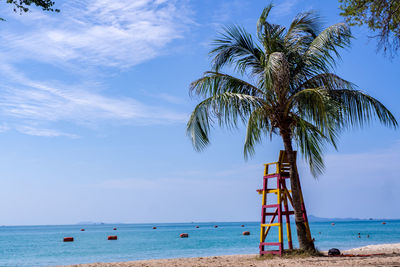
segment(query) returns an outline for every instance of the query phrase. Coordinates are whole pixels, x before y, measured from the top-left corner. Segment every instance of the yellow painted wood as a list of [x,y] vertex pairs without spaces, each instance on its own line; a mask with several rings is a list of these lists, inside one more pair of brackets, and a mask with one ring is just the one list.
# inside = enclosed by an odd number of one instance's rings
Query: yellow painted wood
[[293,202],[292,198],[290,194],[286,194],[287,196],[287,198],[293,207]]
[[264,189],[262,192],[262,205],[266,205],[266,193]]
[[277,189],[277,203],[278,205],[281,204],[281,195],[282,195],[279,189]]
[[[273,193],[277,194],[277,204],[281,206],[281,211],[286,210],[284,211],[289,212],[289,201],[292,207],[293,206],[292,191],[288,189],[282,190],[278,189],[270,189],[264,190],[258,193],[263,195],[262,205],[266,205],[266,198],[268,193]],[[264,176],[269,175],[286,173],[290,172],[290,168],[285,151],[280,151],[279,158],[278,162],[272,162],[264,165]],[[274,222],[261,224],[260,238],[260,242],[265,242],[266,239],[271,227],[278,226],[279,242],[283,245],[283,220],[282,216],[287,216],[281,214],[281,218],[277,218],[282,222],[272,223]],[[288,223],[285,218],[286,224],[286,228],[287,240],[292,243],[291,228],[290,223]],[[306,225],[307,237],[311,238],[310,230],[307,222]],[[270,171],[273,172],[272,165],[275,165],[275,173],[269,173]],[[300,197],[303,203],[303,198],[302,191]],[[283,208],[282,205],[286,205]]]
[[280,226],[280,224],[278,223],[271,223],[267,224],[262,224],[260,225],[266,227],[275,226]]
[[[286,221],[286,229],[288,242],[292,241],[291,236],[291,230],[290,223]],[[284,199],[284,204],[287,208],[288,206],[288,201],[287,197],[288,193],[286,193]]]
[[265,239],[264,232],[265,231],[264,228],[266,227],[261,226],[260,235],[260,244],[262,241],[263,243]]
[[267,193],[278,193],[279,191],[279,189],[267,189]]
[[[278,174],[279,172],[279,162],[274,162],[270,163],[264,164],[265,168],[264,169],[264,176],[269,175]],[[271,165],[276,165],[276,172],[272,173],[269,173],[269,166]]]
[[264,241],[268,233],[271,228],[271,226],[268,226],[265,231],[264,236]]

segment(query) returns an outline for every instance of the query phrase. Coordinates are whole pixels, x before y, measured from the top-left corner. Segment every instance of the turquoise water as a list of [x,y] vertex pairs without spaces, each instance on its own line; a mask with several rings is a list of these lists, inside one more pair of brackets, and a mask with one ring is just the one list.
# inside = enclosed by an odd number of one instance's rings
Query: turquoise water
[[[34,226],[6,226],[0,227],[0,266],[41,266],[75,264],[80,263],[126,261],[144,259],[169,258],[258,253],[259,231],[259,223],[253,222],[238,222],[234,223],[195,223],[155,224],[87,225]],[[330,222],[317,222],[311,223],[311,228],[316,245],[321,251],[334,247],[345,249],[373,244],[400,242],[400,220],[390,220],[383,226],[380,221],[354,221],[336,222],[333,227]],[[118,235],[118,241],[107,241],[107,235]],[[62,242],[63,237],[74,236],[75,242]],[[190,238],[179,238],[179,233],[188,233]],[[243,236],[242,231],[251,231],[251,236]],[[276,233],[272,232],[271,240],[276,239]],[[357,238],[360,231],[362,238]],[[81,232],[81,227],[87,231]],[[112,229],[117,226],[116,232]],[[151,229],[157,225],[157,229]],[[246,227],[241,227],[242,223]],[[195,228],[196,224],[200,228]],[[218,224],[218,228],[213,227]],[[367,234],[371,235],[368,239]]]

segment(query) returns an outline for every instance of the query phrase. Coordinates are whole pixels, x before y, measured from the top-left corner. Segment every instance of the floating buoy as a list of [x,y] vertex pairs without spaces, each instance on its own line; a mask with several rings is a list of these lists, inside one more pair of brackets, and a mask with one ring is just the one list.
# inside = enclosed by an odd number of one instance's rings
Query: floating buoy
[[244,227],[244,225],[241,225],[241,227]]
[[157,229],[157,227],[153,227],[152,229]]
[[108,236],[108,238],[106,239],[111,240],[117,240],[118,239],[117,236]]
[[196,228],[199,228],[199,226],[196,226]]
[[64,237],[63,242],[73,242],[74,240],[74,238],[72,237]]
[[245,231],[241,234],[244,235],[250,235],[250,232],[249,231]]
[[113,230],[117,230],[117,228],[113,228]]
[[382,222],[383,225],[387,224],[385,223],[387,222]]
[[85,229],[80,229],[80,231],[85,231]]
[[335,225],[335,223],[331,223],[331,225]]
[[183,238],[187,238],[190,236],[186,233],[183,233],[179,235],[181,236],[179,237]]
[[218,225],[215,225],[214,228],[218,228]]

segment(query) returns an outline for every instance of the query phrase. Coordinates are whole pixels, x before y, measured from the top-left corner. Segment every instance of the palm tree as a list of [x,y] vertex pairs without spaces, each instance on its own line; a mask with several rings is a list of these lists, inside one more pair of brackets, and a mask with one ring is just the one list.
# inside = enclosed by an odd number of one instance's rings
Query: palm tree
[[[311,172],[315,177],[323,172],[324,166],[322,155],[326,145],[331,144],[336,148],[336,141],[339,134],[350,127],[357,127],[376,120],[387,126],[395,128],[399,125],[391,112],[379,101],[358,89],[354,84],[334,74],[335,63],[340,56],[338,50],[349,46],[352,35],[347,25],[343,23],[335,24],[321,31],[318,16],[313,12],[300,13],[293,20],[288,28],[266,21],[273,5],[269,4],[263,11],[257,23],[257,33],[256,40],[243,28],[236,26],[225,27],[219,38],[214,41],[214,47],[210,53],[212,57],[212,70],[204,73],[203,77],[191,83],[190,92],[203,99],[194,109],[187,124],[187,131],[196,150],[203,150],[209,143],[209,133],[214,120],[221,126],[235,128],[247,123],[247,130],[244,145],[245,159],[255,153],[255,145],[274,134],[281,136],[291,169],[290,177],[296,226],[300,249],[315,250],[313,242],[307,238],[305,225],[301,211],[299,180],[297,173],[294,144],[309,163]],[[225,67],[231,67],[228,71],[238,74],[241,79],[221,70]]]

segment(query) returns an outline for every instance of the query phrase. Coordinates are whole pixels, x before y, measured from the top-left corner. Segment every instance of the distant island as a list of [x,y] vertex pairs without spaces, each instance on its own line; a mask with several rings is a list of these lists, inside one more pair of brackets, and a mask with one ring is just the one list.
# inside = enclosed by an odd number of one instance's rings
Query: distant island
[[336,221],[334,222],[343,221],[359,221],[376,220],[397,220],[395,219],[377,218],[362,219],[360,218],[327,218],[319,217],[312,215],[308,215],[308,220],[311,222],[329,222]]

